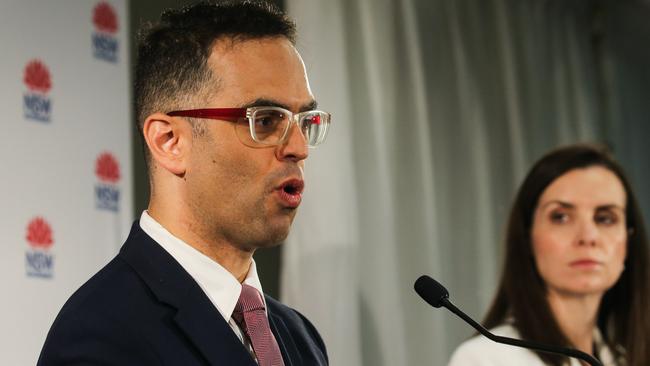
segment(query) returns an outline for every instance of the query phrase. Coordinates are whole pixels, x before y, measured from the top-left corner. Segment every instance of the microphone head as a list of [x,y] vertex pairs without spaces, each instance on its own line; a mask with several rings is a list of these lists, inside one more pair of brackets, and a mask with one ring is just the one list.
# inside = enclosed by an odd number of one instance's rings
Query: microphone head
[[438,308],[444,305],[444,300],[449,299],[449,294],[446,288],[442,285],[432,278],[426,275],[422,275],[415,281],[414,288],[416,292],[421,297],[428,303],[434,307]]

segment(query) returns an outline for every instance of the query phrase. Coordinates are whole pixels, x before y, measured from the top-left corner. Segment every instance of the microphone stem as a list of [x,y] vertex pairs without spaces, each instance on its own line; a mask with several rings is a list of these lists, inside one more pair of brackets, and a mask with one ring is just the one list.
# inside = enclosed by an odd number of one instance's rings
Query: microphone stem
[[475,321],[451,303],[447,298],[443,298],[440,303],[443,306],[464,320],[484,336],[496,342],[524,348],[528,348],[547,353],[557,354],[561,354],[580,359],[588,363],[593,366],[602,366],[602,364],[596,359],[590,355],[581,351],[573,349],[567,349],[550,345],[542,344],[530,341],[525,341],[507,337],[498,336],[490,332],[480,324]]

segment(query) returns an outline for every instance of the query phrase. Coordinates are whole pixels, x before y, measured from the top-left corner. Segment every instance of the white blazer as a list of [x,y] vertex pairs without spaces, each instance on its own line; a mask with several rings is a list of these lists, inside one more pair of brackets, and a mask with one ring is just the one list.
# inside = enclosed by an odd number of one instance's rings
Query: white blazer
[[[451,358],[448,366],[545,366],[541,359],[533,352],[523,348],[500,344],[492,341],[481,335],[472,338],[464,342],[456,349]],[[598,357],[605,366],[622,366],[622,364],[615,363],[611,352],[603,342],[599,331],[596,330],[594,336],[598,351]],[[491,329],[492,333],[502,336],[521,339],[516,329],[510,325],[502,325]],[[569,366],[581,366],[578,360],[572,358]]]

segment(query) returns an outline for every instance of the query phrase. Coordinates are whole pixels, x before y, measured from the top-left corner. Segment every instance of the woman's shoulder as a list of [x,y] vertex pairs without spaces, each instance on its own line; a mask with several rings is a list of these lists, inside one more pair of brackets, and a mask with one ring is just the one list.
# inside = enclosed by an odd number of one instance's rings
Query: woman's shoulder
[[[477,335],[464,342],[456,349],[451,358],[448,366],[518,366],[522,365],[533,366],[543,366],[541,360],[532,352],[522,348],[505,345],[494,342],[481,335]],[[489,330],[496,335],[514,338],[520,338],[517,331],[512,325],[504,324]]]

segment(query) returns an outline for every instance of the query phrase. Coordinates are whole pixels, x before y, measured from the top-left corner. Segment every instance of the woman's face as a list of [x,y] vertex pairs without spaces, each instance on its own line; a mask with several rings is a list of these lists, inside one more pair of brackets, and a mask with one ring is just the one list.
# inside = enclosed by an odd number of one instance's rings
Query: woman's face
[[578,295],[601,294],[613,286],[623,271],[626,254],[627,233],[625,216],[626,194],[624,188],[617,176],[608,169],[598,166],[569,170],[552,182],[541,195],[533,217],[532,242],[536,266],[548,289],[562,295]]

